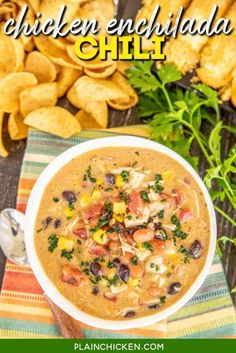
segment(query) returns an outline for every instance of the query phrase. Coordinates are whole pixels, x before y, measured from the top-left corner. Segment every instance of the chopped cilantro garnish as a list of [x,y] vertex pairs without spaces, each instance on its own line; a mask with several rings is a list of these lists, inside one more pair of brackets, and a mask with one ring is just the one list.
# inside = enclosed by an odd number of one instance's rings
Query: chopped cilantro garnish
[[148,250],[153,251],[153,249],[152,245],[148,242],[144,242],[143,245],[144,248]]
[[128,220],[132,220],[132,215],[130,214],[127,215]]
[[181,245],[178,251],[179,252],[183,254],[184,254],[184,263],[189,263],[189,259],[190,255],[188,250],[182,245]]
[[175,229],[173,232],[174,236],[178,238],[183,239],[183,240],[187,238],[187,233],[184,232],[180,229]]
[[136,256],[134,257],[133,257],[131,261],[133,263],[131,264],[137,265],[139,260],[138,261],[138,257]]
[[68,203],[68,207],[70,211],[73,211],[75,209],[74,204],[74,202],[70,201]]
[[135,151],[135,154],[138,156],[141,154],[137,151]]
[[78,245],[81,245],[81,240],[77,240]]
[[143,201],[146,202],[150,202],[150,200],[147,192],[145,191],[140,191],[140,195]]
[[151,263],[150,266],[152,268],[156,268],[154,269],[158,272],[160,270],[160,266],[159,265],[155,265],[155,263]]
[[92,171],[91,166],[89,166],[84,175],[84,176],[83,180],[86,181],[88,180],[93,183],[96,183],[96,177],[95,179],[92,175]]
[[171,217],[171,221],[173,225],[174,224],[176,227],[180,227],[180,223],[176,215],[174,215]]
[[111,188],[107,188],[103,191],[108,192],[112,192],[114,190]]
[[129,196],[124,193],[125,192],[120,192],[119,195],[120,200],[126,202],[126,203],[129,202]]
[[160,211],[157,213],[158,218],[163,219],[164,217],[164,209]]
[[112,261],[108,261],[107,266],[109,268],[113,268],[114,267],[114,263]]
[[167,272],[166,275],[168,277],[169,277],[173,274],[171,272]]
[[63,249],[61,253],[61,257],[63,257],[67,259],[69,262],[73,257],[74,249],[70,250],[72,251],[68,251],[64,249]]
[[123,180],[123,181],[127,183],[128,182],[128,178],[130,174],[129,171],[125,170],[123,170],[120,175],[121,175],[121,176]]
[[49,246],[48,247],[48,251],[52,253],[54,251],[58,244],[58,236],[57,238],[56,234],[51,234],[48,238],[48,242]]
[[132,163],[131,167],[133,167],[134,168],[137,164],[139,162],[136,161]]
[[158,299],[160,299],[160,304],[162,304],[166,303],[166,296],[162,296]]
[[59,198],[55,197],[53,198],[53,202],[58,203],[60,201]]

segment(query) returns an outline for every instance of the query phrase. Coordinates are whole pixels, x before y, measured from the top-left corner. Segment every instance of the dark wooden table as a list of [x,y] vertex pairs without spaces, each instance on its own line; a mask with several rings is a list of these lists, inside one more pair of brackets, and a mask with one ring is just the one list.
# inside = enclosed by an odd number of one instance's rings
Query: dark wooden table
[[[21,164],[26,144],[24,141],[16,142],[10,141],[6,130],[6,122],[5,127],[4,135],[6,146],[11,152],[9,157],[3,160],[0,156],[0,210],[9,207],[15,207]],[[227,244],[223,252],[222,260],[228,284],[231,291],[236,285],[236,247],[232,244]],[[109,118],[109,127],[128,125],[139,123],[135,109],[132,110],[121,112],[110,111]],[[136,11],[140,5],[140,0],[135,1],[131,0],[120,0],[119,17],[126,18],[131,18],[135,16]],[[235,229],[220,217],[218,217],[218,236],[226,235],[231,237],[236,236]],[[236,113],[224,112],[222,110],[222,115],[226,123],[236,126]],[[225,131],[223,153],[223,155],[236,140]],[[0,249],[0,289],[1,287],[5,264],[5,258]],[[223,206],[226,213],[236,216],[235,211],[226,202]],[[201,162],[201,173],[202,175],[206,167],[204,161]],[[236,295],[232,296],[236,307]],[[65,106],[65,101],[61,104]]]

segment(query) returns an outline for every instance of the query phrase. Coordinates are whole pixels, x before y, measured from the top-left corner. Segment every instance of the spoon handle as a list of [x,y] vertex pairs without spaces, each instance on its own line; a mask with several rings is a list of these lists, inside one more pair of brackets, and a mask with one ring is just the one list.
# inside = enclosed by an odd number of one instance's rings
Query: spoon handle
[[56,322],[57,323],[64,338],[72,339],[76,339],[81,338],[79,339],[85,338],[84,335],[81,330],[80,322],[74,319],[70,316],[67,314],[52,302],[48,296],[45,296],[47,300]]

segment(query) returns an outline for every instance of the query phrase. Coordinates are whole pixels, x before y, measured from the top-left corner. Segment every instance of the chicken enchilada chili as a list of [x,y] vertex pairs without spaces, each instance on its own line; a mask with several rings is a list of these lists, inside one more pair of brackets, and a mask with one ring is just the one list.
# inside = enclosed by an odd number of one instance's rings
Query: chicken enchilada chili
[[139,148],[114,148],[110,147],[96,150],[77,157],[64,166],[49,183],[43,195],[35,226],[35,241],[38,255],[44,269],[50,279],[62,294],[82,310],[100,318],[116,320],[146,316],[167,308],[185,294],[203,268],[208,251],[210,234],[209,215],[202,192],[193,177],[178,162],[163,154],[150,150]]

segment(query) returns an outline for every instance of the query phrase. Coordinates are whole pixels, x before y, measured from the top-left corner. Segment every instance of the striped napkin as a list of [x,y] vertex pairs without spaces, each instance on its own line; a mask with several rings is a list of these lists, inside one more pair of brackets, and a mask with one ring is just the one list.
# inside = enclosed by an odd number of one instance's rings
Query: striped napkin
[[[200,289],[196,294],[186,305],[167,320],[144,328],[115,332],[96,329],[82,324],[82,330],[86,338],[209,338],[236,337],[236,316],[219,257],[215,256],[209,275]],[[46,301],[44,297],[43,292],[29,267],[17,266],[8,261],[6,265],[6,269],[0,299],[0,338],[61,338],[61,335]],[[102,131],[89,130],[83,131],[80,135],[67,140],[33,130],[29,132],[27,147],[22,167],[17,204],[17,208],[24,213],[30,192],[37,178],[46,166],[57,156],[70,147],[90,139],[125,134],[147,136],[147,129],[142,126],[134,126]]]

